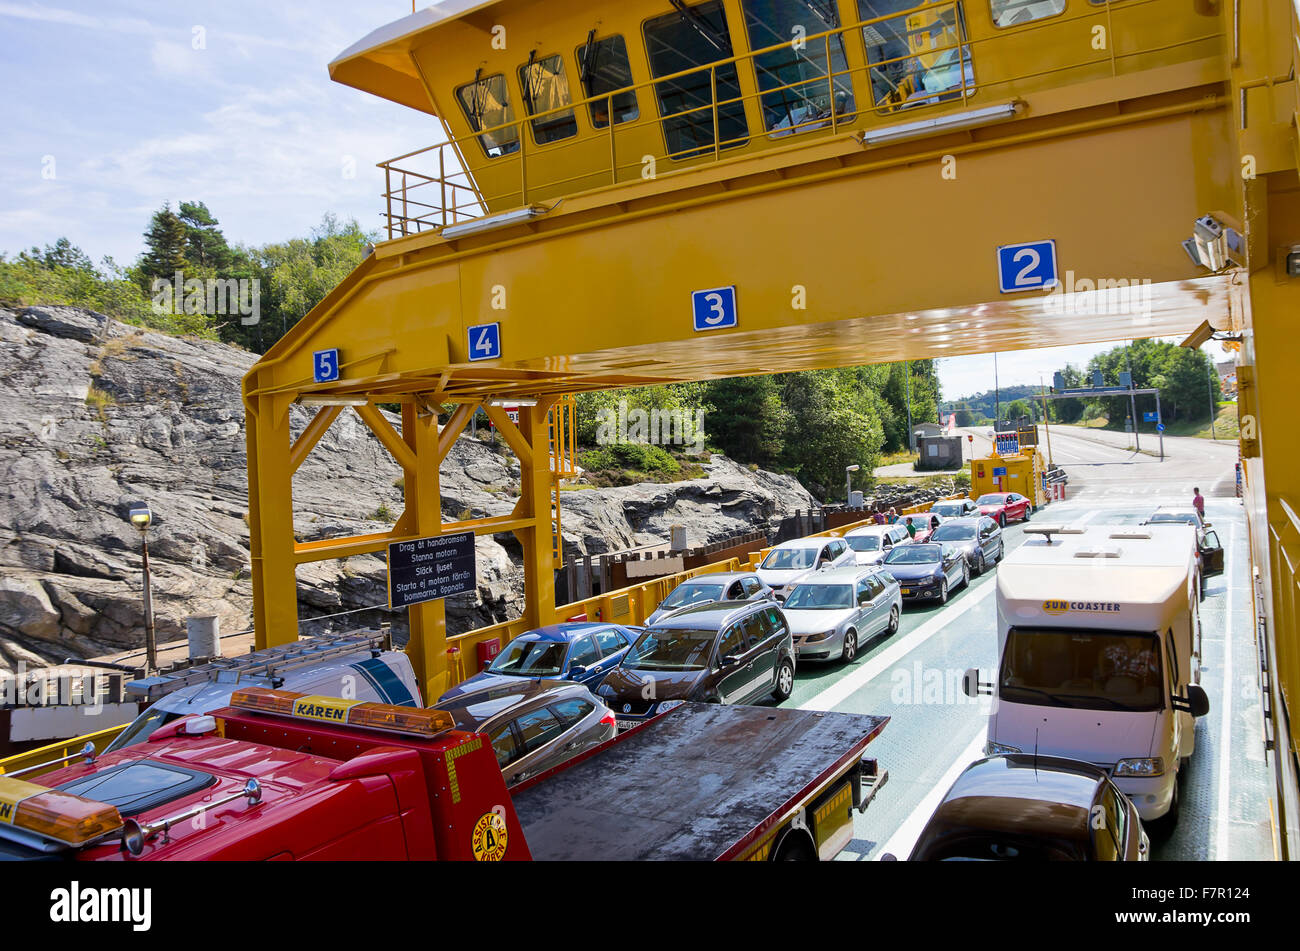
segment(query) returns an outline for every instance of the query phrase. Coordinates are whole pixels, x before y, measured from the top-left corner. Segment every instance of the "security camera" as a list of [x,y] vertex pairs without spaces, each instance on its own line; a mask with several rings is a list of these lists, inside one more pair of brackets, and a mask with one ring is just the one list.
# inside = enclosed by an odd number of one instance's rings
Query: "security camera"
[[1205,215],[1195,220],[1192,237],[1181,243],[1192,262],[1217,274],[1233,266],[1244,265],[1243,244],[1240,234],[1211,215]]

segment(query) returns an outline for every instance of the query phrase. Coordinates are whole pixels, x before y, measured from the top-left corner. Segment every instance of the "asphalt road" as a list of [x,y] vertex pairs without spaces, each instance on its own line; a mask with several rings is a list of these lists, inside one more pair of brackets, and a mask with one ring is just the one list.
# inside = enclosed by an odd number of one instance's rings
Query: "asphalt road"
[[[1192,487],[1199,486],[1207,498],[1207,513],[1226,549],[1226,574],[1210,580],[1207,598],[1201,607],[1205,647],[1201,682],[1211,699],[1211,713],[1197,722],[1197,750],[1184,790],[1180,825],[1167,841],[1154,843],[1155,859],[1249,859],[1272,858],[1258,688],[1255,682],[1247,547],[1243,512],[1233,492],[1236,445],[1189,438],[1165,440],[1165,460],[1129,450],[1126,435],[1052,427],[1053,454],[1070,476],[1068,499],[1040,510],[1034,521],[1138,523],[1160,504],[1190,504]],[[899,633],[866,646],[853,663],[801,664],[793,696],[785,704],[804,708],[889,715],[892,721],[869,749],[890,776],[865,815],[855,816],[855,837],[841,859],[877,859],[886,851],[905,858],[939,799],[967,764],[982,755],[989,699],[968,699],[961,691],[961,675],[970,666],[992,671],[997,660],[993,571],[987,573],[942,606],[906,606]],[[1004,533],[1009,551],[1024,542],[1023,526],[1013,523]],[[987,452],[988,440],[976,432],[976,453]]]

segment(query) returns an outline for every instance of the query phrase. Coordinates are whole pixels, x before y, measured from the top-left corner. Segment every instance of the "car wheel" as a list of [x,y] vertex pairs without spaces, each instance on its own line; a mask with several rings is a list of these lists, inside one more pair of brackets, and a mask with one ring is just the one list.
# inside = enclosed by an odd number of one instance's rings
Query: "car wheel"
[[787,657],[780,662],[777,671],[773,695],[777,701],[783,701],[789,698],[793,690],[794,680],[794,665]]
[[1005,542],[1001,541],[999,543],[998,553],[995,559],[995,563],[1001,562],[1001,561],[1005,555]]
[[940,604],[946,604],[949,598],[949,587],[946,577],[941,581],[940,596]]
[[1032,505],[1027,505],[1024,511],[1023,520],[1025,522],[1029,521],[1033,511]]
[[961,586],[966,587],[969,585],[971,576],[969,567],[963,559],[962,568],[962,577]]
[[889,622],[887,628],[887,636],[892,636],[898,632],[900,620],[899,608],[896,605],[891,608]]
[[977,553],[976,563],[972,573],[977,576],[982,575],[987,569],[987,565],[985,557],[981,548]]
[[857,648],[857,632],[852,629],[846,631],[843,637],[842,659],[844,663],[850,663],[855,659]]
[[1005,512],[1001,512],[1003,513],[999,513],[998,520],[1000,527],[1005,528],[1007,521]]

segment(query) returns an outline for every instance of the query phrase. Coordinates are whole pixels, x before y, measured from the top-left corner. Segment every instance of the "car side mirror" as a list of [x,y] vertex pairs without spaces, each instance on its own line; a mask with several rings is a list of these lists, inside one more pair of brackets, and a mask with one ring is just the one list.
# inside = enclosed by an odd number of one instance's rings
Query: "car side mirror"
[[773,593],[772,596],[778,603],[784,603],[786,600],[786,595],[778,593]]
[[734,655],[724,655],[719,661],[721,669],[734,666],[738,663],[738,658]]
[[969,668],[964,673],[962,683],[963,692],[967,697],[977,698],[981,695],[991,695],[993,691],[993,683],[981,683],[979,679],[980,672],[978,668]]
[[1194,684],[1188,686],[1186,692],[1186,699],[1188,711],[1196,719],[1209,713],[1210,707],[1208,696],[1202,687]]
[[894,862],[898,861],[897,857],[893,853],[885,852],[880,857],[880,861],[889,862]]
[[575,665],[570,668],[568,675],[569,679],[578,679],[587,674],[589,669],[583,665]]

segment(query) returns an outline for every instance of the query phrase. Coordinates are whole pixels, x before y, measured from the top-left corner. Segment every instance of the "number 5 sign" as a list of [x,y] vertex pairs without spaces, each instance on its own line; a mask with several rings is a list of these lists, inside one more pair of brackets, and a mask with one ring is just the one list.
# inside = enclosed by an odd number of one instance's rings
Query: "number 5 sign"
[[1058,282],[1058,274],[1055,242],[1051,239],[997,247],[999,288],[1002,293],[1011,293],[1032,290],[1046,290]]
[[734,327],[737,325],[737,316],[735,286],[692,292],[692,303],[694,327],[695,332]]

